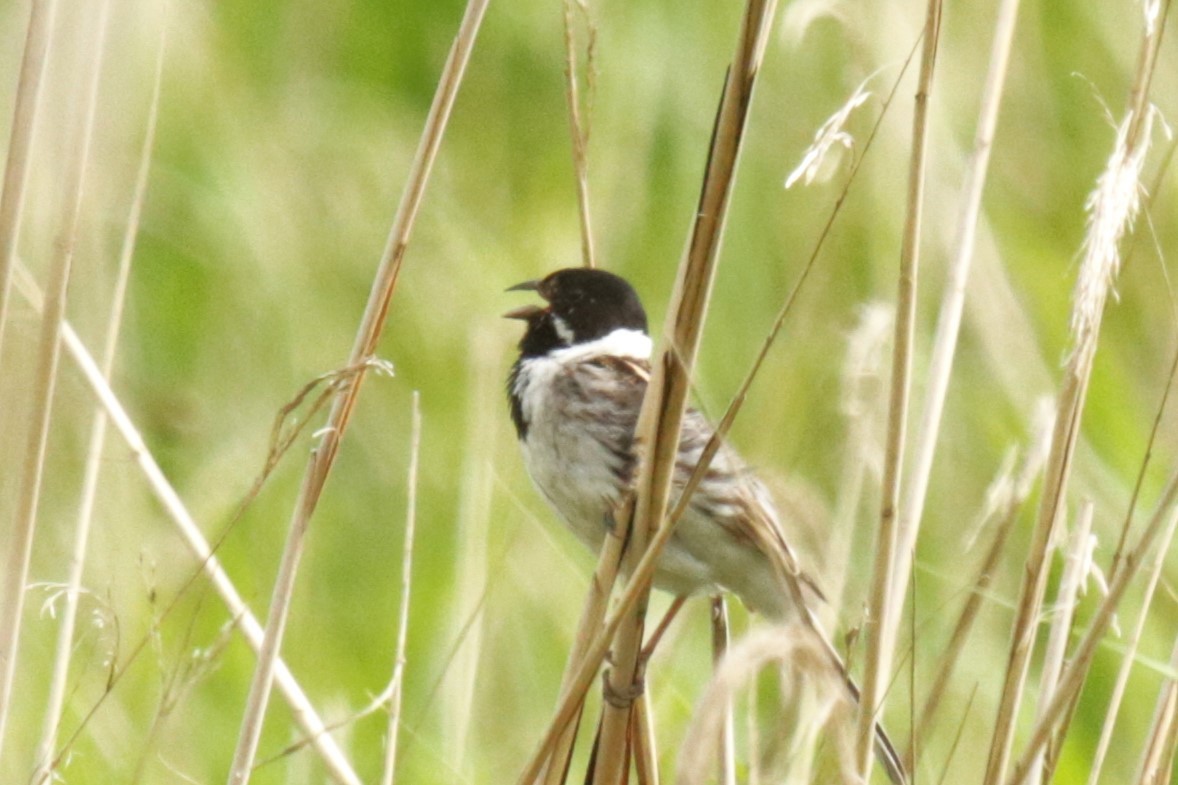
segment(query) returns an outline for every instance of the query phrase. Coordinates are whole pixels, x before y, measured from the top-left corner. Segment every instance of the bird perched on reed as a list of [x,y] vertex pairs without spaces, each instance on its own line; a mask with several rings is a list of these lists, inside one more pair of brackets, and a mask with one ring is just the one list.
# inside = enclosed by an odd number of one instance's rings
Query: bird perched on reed
[[[528,304],[507,313],[506,317],[523,320],[527,325],[507,384],[510,409],[528,471],[534,483],[575,535],[594,551],[599,551],[616,509],[631,489],[636,469],[634,432],[650,374],[651,344],[645,312],[637,293],[622,277],[600,270],[572,267],[510,288],[538,292],[545,305]],[[806,605],[822,597],[815,583],[799,571],[768,491],[733,449],[720,446],[658,562],[654,586],[681,595],[732,591],[751,609],[774,619],[791,619],[810,612]],[[714,431],[702,414],[688,409],[682,423],[671,501],[674,505]],[[876,752],[890,779],[899,785],[907,781],[900,759],[883,729],[876,725]],[[822,639],[855,700],[859,693],[833,647]],[[782,567],[797,579],[782,580]]]

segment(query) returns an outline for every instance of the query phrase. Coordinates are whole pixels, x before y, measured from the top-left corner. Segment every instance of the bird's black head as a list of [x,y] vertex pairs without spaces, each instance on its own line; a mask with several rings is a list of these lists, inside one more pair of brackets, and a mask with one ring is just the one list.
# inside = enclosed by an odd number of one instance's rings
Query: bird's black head
[[534,290],[549,304],[545,309],[531,304],[510,312],[505,316],[527,321],[527,329],[519,345],[523,357],[540,356],[555,348],[571,346],[601,338],[618,329],[628,329],[647,333],[646,315],[636,292],[622,277],[600,270],[585,268],[570,268],[557,271],[540,280],[522,283],[508,290]]

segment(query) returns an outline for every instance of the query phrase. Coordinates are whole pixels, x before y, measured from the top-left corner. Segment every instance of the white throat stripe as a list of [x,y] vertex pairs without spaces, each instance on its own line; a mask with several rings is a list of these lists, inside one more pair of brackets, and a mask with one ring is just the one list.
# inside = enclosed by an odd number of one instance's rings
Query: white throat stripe
[[599,355],[612,355],[643,360],[649,360],[652,350],[652,343],[650,337],[640,331],[629,329],[618,329],[601,338],[552,352],[552,358],[564,362],[582,357],[589,357]]

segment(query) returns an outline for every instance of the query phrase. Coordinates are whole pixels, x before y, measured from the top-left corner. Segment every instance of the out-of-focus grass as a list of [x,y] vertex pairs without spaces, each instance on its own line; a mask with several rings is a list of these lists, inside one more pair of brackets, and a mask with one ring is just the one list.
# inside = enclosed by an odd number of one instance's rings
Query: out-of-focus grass
[[[498,384],[476,384],[475,350],[505,374],[519,329],[498,316],[520,300],[504,287],[580,259],[562,75],[559,3],[492,4],[414,236],[380,353],[397,367],[395,379],[371,378],[314,522],[283,655],[329,719],[344,718],[382,688],[392,666],[412,389],[420,390],[424,416],[417,547],[401,762],[404,782],[500,782],[513,777],[548,716],[592,561],[561,529],[523,475]],[[172,4],[159,137],[114,386],[205,531],[215,539],[262,466],[273,414],[308,380],[344,361],[461,3]],[[1118,113],[1136,50],[1136,4],[1025,5],[984,203],[979,251],[918,558],[918,679],[939,656],[965,576],[962,544],[1004,450],[1025,437],[1035,397],[1054,392],[1084,219],[1083,202],[1113,143],[1102,100]],[[122,444],[110,438],[87,574],[86,614],[102,609],[103,626],[87,623],[77,646],[65,726],[68,734],[103,691],[106,658],[119,661],[144,634],[159,635],[84,730],[63,773],[70,783],[126,782],[144,757],[143,782],[220,781],[231,756],[254,656],[235,637],[149,736],[169,675],[216,639],[227,615],[200,581],[157,628],[153,623],[196,565],[149,497]],[[817,128],[870,72],[883,68],[850,128],[860,144],[918,31],[923,9],[916,3],[849,7],[795,34],[796,5],[784,7],[758,92],[701,357],[699,402],[712,413],[722,410],[807,256],[842,182],[783,191],[782,182]],[[592,4],[600,42],[589,168],[602,263],[634,280],[659,325],[700,182],[703,155],[737,17],[729,3],[689,8],[614,0]],[[838,401],[846,339],[862,303],[894,297],[912,90],[905,86],[735,431],[734,442],[766,475],[806,483],[832,509],[838,499],[846,426]],[[1151,229],[1139,232],[1105,322],[1071,497],[1095,500],[1099,560],[1107,565],[1175,343],[1175,304],[1165,261],[1178,247],[1173,173],[1157,189]],[[98,347],[146,109],[159,15],[141,4],[117,3],[69,315],[91,348]],[[952,4],[947,11],[934,107],[915,393],[916,404],[991,32],[988,5]],[[452,740],[439,683],[465,619],[454,616],[460,467],[476,461],[493,472],[482,639],[469,739]],[[20,252],[35,272],[44,271],[58,216],[63,129],[70,114],[80,1],[63,0]],[[60,388],[32,580],[63,581],[92,400],[75,373],[67,371]],[[301,441],[239,521],[218,554],[255,611],[263,614],[308,442]],[[982,685],[949,779],[960,781],[981,766],[988,736],[1019,574],[1011,560],[994,587],[946,712],[958,716],[975,681]],[[0,782],[23,782],[32,764],[56,626],[38,612],[47,591],[31,588]],[[14,506],[36,320],[16,294],[0,372],[0,510],[7,521]],[[701,606],[652,669],[660,734],[668,762],[710,668]],[[1160,676],[1144,666],[1131,682],[1106,781],[1131,775]],[[1103,718],[1102,691],[1117,667],[1110,652],[1099,657],[1059,777],[1083,771]],[[27,9],[16,3],[0,14],[0,105],[10,108]],[[369,718],[341,734],[363,777],[378,771],[383,723]],[[1156,602],[1141,653],[1165,662],[1178,612],[1167,593]],[[1178,417],[1167,415],[1143,494],[1146,509],[1178,452]],[[258,771],[257,782],[320,781],[318,764],[307,750]],[[497,419],[474,455],[465,454],[472,401],[490,397]],[[274,700],[261,747],[265,758],[294,740],[286,708]],[[1178,89],[1172,40],[1164,49],[1153,94],[1169,115]],[[864,505],[852,576],[867,572],[873,504]],[[900,679],[888,720],[904,736],[907,679]],[[852,592],[839,621],[858,624],[862,597]],[[926,741],[938,770],[952,731]]]

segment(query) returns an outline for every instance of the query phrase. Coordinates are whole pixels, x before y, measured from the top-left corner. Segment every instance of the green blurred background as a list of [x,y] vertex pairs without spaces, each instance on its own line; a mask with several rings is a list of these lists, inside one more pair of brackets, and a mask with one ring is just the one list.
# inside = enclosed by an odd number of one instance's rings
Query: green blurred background
[[[396,378],[370,377],[311,529],[283,655],[328,720],[343,720],[382,689],[391,673],[399,597],[412,391],[420,391],[424,423],[401,758],[403,783],[495,783],[514,780],[550,713],[593,560],[558,524],[521,471],[502,389],[520,327],[498,316],[521,301],[505,287],[581,260],[564,86],[561,3],[526,0],[490,5],[405,262],[379,355],[395,364]],[[167,475],[211,539],[223,532],[265,460],[274,415],[308,380],[345,363],[441,67],[464,7],[460,2],[113,3],[109,46],[68,314],[91,351],[100,348],[148,107],[159,29],[168,28],[159,131],[113,385]],[[981,552],[964,547],[1007,448],[1026,443],[1037,400],[1054,393],[1068,342],[1068,314],[1085,226],[1084,202],[1111,151],[1139,47],[1139,3],[1024,2],[983,209],[974,272],[918,556],[917,697],[921,699]],[[68,735],[103,692],[109,660],[121,661],[145,635],[153,641],[87,725],[62,773],[69,783],[224,781],[255,659],[237,635],[195,677],[182,677],[200,651],[220,641],[227,616],[215,594],[199,580],[165,619],[160,616],[197,565],[149,493],[124,444],[108,439],[65,722]],[[809,564],[822,573],[833,511],[850,503],[855,528],[839,630],[860,624],[878,494],[879,395],[886,386],[887,354],[866,370],[865,454],[849,443],[847,346],[869,304],[894,301],[911,127],[913,67],[898,92],[833,230],[734,431],[733,442],[798,510],[795,535]],[[818,128],[869,75],[872,97],[847,124],[859,154],[923,22],[923,3],[796,2],[780,8],[744,148],[696,383],[699,406],[715,415],[725,407],[804,264],[846,180],[849,158],[833,162],[826,183],[782,188]],[[659,326],[694,209],[716,102],[736,35],[739,3],[590,0],[597,43],[588,177],[600,261],[633,281]],[[1107,567],[1175,349],[1175,174],[1158,181],[1150,219],[1140,221],[1106,319],[1069,500],[1096,503],[1097,562]],[[914,395],[918,407],[994,23],[991,3],[947,2],[932,113]],[[61,0],[19,252],[43,284],[63,206],[63,161],[96,23],[97,0]],[[917,781],[936,781],[974,686],[980,685],[946,781],[971,782],[984,760],[1031,514],[1023,514]],[[65,580],[93,398],[67,360],[58,395],[31,580]],[[218,555],[255,612],[264,615],[311,437],[305,434],[226,538]],[[665,775],[710,669],[705,602],[693,602],[651,670]],[[15,703],[0,767],[0,782],[25,782],[39,735],[56,624],[41,608],[53,588],[29,589]],[[15,292],[0,373],[0,512],[10,521],[16,505],[38,318]],[[1147,662],[1136,667],[1104,781],[1118,783],[1132,775],[1165,668]],[[1083,781],[1118,657],[1102,650],[1061,763],[1059,782]],[[10,118],[28,4],[0,7],[0,114]],[[384,721],[376,715],[338,733],[366,781],[379,772]],[[1141,654],[1165,663],[1178,620],[1173,590],[1163,590],[1152,611]],[[1147,513],[1178,454],[1178,416],[1166,414],[1141,499]],[[306,749],[259,769],[255,782],[323,782],[323,771]],[[1164,116],[1175,116],[1178,73],[1173,39],[1163,47],[1153,94]],[[272,699],[260,755],[273,756],[299,736],[281,699]],[[887,717],[898,739],[908,737],[908,676],[898,679]],[[846,466],[868,466],[864,499],[846,499]],[[1153,179],[1170,143],[1159,129],[1146,174]]]

